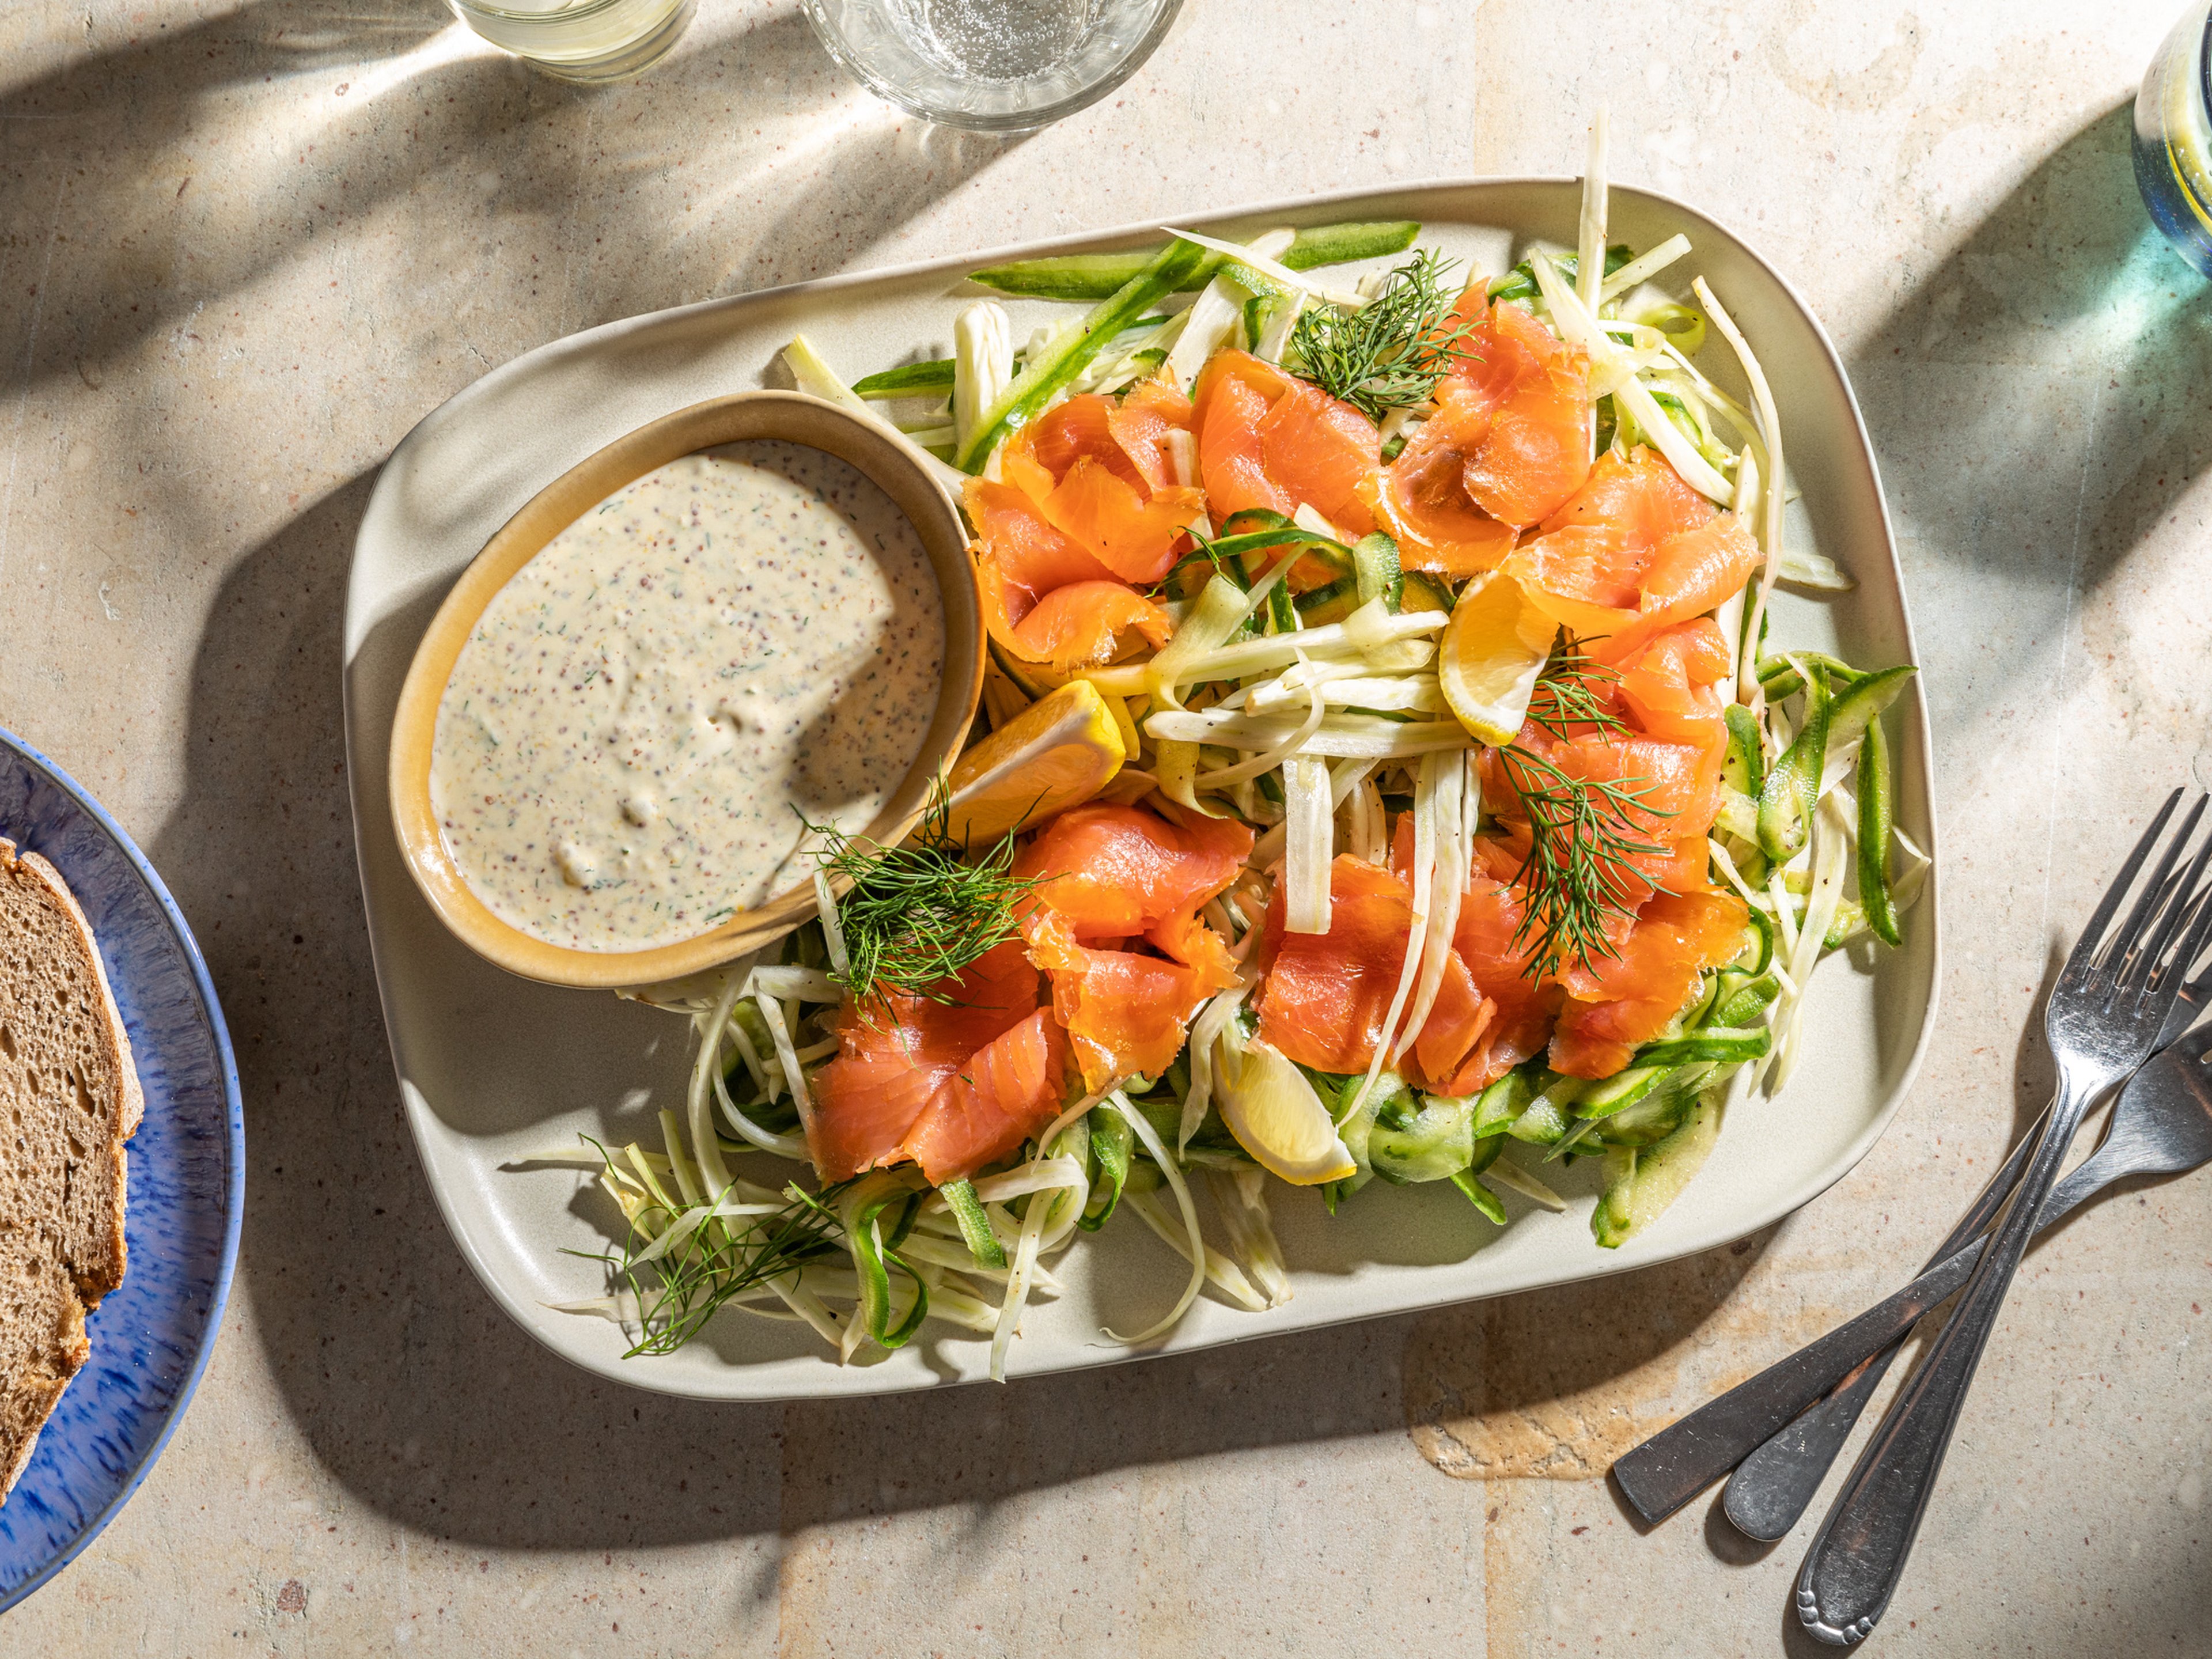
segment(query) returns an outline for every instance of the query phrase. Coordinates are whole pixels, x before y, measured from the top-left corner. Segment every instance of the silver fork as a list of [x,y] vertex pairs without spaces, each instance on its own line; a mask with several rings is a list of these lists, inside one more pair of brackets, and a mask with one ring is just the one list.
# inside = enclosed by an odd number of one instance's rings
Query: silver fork
[[2181,882],[2170,882],[2206,808],[2201,796],[2166,849],[2126,921],[2115,929],[2112,921],[2183,798],[2174,791],[2099,905],[2065,965],[2045,1011],[2046,1036],[2058,1067],[2058,1085],[2033,1157],[1949,1320],[1879,1426],[1819,1531],[1797,1580],[1796,1605],[1801,1623],[1817,1638],[1841,1646],[1863,1640],[1886,1609],[1909,1554],[1982,1352],[2058,1170],[2089,1105],[2147,1059],[2212,920],[2212,906],[2199,906],[2212,838],[2189,860]]
[[[1838,1385],[1831,1394],[1747,1455],[1729,1479],[1723,1495],[1723,1510],[1732,1524],[1753,1539],[1771,1542],[1786,1536],[1800,1519],[1907,1337],[1900,1335]],[[2154,1082],[2148,1066],[2130,1083],[2096,1155],[2075,1171],[2045,1205],[2038,1224],[2039,1234],[2105,1185],[2128,1176],[2197,1167],[2194,1162],[2173,1167],[2142,1163],[2131,1155],[2140,1134],[2131,1129],[2129,1109]],[[2039,1116],[1923,1270],[1936,1268],[1972,1244],[2008,1196],[2033,1152],[2045,1120]],[[2191,1029],[2212,1000],[2212,968],[2181,988],[2154,1045],[2154,1055],[2163,1052]],[[2071,1203],[2060,1203],[2079,1186]]]
[[[1610,1473],[1623,1497],[1646,1522],[1655,1524],[1676,1511],[1847,1378],[1852,1371],[1960,1289],[1966,1275],[1952,1268],[1953,1255],[1897,1293],[1692,1411],[1616,1460]],[[2145,855],[2172,815],[2176,800],[2170,799],[2123,872],[2066,967],[2089,955]],[[2047,1109],[1977,1206],[1983,1214],[1956,1237],[1960,1242],[1996,1211],[2016,1182],[2014,1177],[2042,1146],[2052,1115]],[[2212,905],[2207,905],[2199,921],[2212,921]]]

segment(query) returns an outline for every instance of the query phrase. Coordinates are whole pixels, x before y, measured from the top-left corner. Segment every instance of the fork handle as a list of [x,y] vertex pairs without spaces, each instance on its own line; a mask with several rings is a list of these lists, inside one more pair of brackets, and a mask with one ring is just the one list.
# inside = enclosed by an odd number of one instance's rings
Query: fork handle
[[[1901,1338],[1872,1357],[1820,1401],[1751,1452],[1730,1475],[1723,1495],[1723,1511],[1731,1523],[1747,1536],[1761,1541],[1778,1541],[1797,1523],[1904,1343]],[[1979,1237],[2008,1198],[2033,1154],[2046,1121],[2039,1116],[2027,1130],[1922,1270],[1934,1267]]]
[[1852,1645],[1865,1638],[1886,1610],[1909,1555],[1984,1349],[2061,1164],[2097,1089],[2075,1069],[2062,1066],[2059,1088],[2034,1156],[1949,1320],[1869,1443],[1814,1540],[1798,1578],[1796,1603],[1801,1622],[1815,1638],[1835,1645]]

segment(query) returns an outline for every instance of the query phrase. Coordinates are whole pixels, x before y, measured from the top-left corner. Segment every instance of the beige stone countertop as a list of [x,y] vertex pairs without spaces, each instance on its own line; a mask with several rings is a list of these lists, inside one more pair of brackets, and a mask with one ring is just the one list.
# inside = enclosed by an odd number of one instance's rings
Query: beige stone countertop
[[[245,1240],[225,1330],[190,1413],[143,1488],[96,1543],[0,1624],[0,1654],[1291,1656],[1759,1655],[1801,1650],[1787,1592],[1810,1528],[1767,1553],[1735,1541],[1705,1501],[1644,1536],[1598,1475],[1610,1451],[1896,1284],[1947,1227],[2050,1085],[2029,1022],[2045,972],[2155,799],[2192,772],[2210,782],[2212,297],[2149,229],[2130,173],[2128,105],[2179,0],[1603,4],[1603,0],[1192,0],[1152,64],[1094,110],[1018,141],[927,129],[860,94],[824,58],[792,0],[707,0],[676,55],[641,81],[580,91],[503,61],[421,0],[9,0],[0,27],[0,720],[55,756],[144,843],[199,932],[237,1042],[249,1123]],[[340,738],[339,611],[352,538],[380,462],[420,416],[489,368],[559,335],[677,302],[1146,216],[1441,174],[1576,172],[1588,114],[1610,108],[1617,178],[1679,192],[1740,229],[1810,297],[1853,374],[1891,497],[1934,713],[1948,963],[1934,1048],[1894,1125],[1850,1177],[1784,1223],[1702,1258],[1577,1288],[1051,1380],[851,1403],[711,1408],[606,1385],[549,1357],[500,1315],[447,1238],[404,1131],[366,951]],[[1875,1642],[1892,1654],[2211,1654],[2212,1177],[2198,1175],[2102,1202],[2032,1257],[2010,1298],[1899,1599]]]

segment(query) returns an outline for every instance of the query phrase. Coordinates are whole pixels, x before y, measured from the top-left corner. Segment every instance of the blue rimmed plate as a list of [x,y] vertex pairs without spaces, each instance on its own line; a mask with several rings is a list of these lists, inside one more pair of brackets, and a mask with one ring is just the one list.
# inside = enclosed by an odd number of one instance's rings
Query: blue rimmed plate
[[21,1479],[0,1509],[0,1610],[14,1604],[58,1571],[106,1526],[144,1478],[178,1423],[211,1353],[237,1259],[244,1187],[243,1115],[235,1063],[222,1013],[198,945],[167,888],[139,849],[101,807],[59,768],[5,730],[0,730],[0,834],[51,860],[68,884],[92,925],[129,1036],[145,1096],[145,1120],[128,1146],[127,1273],[88,1320],[91,1357],[62,1397]]

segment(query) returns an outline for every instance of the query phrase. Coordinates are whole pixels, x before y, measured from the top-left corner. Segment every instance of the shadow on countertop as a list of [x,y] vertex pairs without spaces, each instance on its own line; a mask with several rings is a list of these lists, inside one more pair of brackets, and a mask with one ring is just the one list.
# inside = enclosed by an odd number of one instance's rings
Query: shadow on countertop
[[[865,97],[834,68],[800,12],[780,11],[720,36],[702,17],[669,58],[632,82],[581,87],[538,73],[479,42],[436,0],[252,0],[210,17],[134,18],[129,36],[25,77],[0,95],[0,280],[40,308],[22,358],[0,371],[0,388],[76,375],[93,392],[143,347],[307,257],[331,259],[386,204],[413,195],[434,200],[383,257],[424,264],[426,293],[450,276],[452,262],[501,258],[514,240],[505,225],[552,222],[570,270],[543,309],[552,332],[815,276],[853,264],[890,232],[1028,140],[930,125]],[[730,76],[789,90],[790,131],[770,137],[723,125]],[[678,210],[649,181],[705,153],[704,199]],[[135,191],[102,190],[98,234],[80,234],[70,216],[88,178],[137,179]],[[639,110],[657,107],[688,135],[679,156],[639,137]],[[805,188],[760,189],[785,166],[804,167]]]

